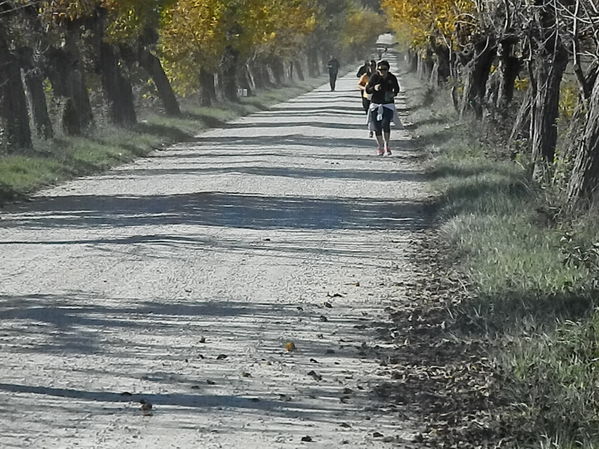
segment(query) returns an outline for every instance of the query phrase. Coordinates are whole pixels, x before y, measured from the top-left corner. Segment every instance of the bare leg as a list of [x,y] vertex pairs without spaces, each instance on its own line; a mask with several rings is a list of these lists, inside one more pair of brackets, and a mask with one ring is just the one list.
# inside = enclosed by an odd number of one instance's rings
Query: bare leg
[[389,133],[385,132],[384,135],[384,148],[386,153],[390,155],[391,154],[390,145],[390,131]]
[[385,142],[382,135],[376,134],[375,135],[378,145],[378,154],[381,155],[384,153],[385,143]]

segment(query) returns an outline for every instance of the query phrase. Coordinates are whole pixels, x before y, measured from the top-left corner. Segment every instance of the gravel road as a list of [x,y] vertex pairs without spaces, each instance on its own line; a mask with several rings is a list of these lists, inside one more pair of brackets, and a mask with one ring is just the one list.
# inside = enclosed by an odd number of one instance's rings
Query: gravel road
[[[195,138],[101,175],[83,178],[40,192],[32,201],[7,207],[0,214],[0,448],[256,448],[414,447],[408,443],[419,427],[408,419],[409,410],[388,409],[371,391],[382,379],[377,351],[377,321],[385,320],[385,306],[401,304],[401,283],[410,279],[408,243],[427,225],[423,205],[426,195],[417,156],[405,131],[394,130],[394,156],[376,157],[374,139],[369,139],[353,72],[340,79],[335,93],[326,85],[287,102],[201,134]],[[142,410],[140,399],[152,404],[151,410]]]

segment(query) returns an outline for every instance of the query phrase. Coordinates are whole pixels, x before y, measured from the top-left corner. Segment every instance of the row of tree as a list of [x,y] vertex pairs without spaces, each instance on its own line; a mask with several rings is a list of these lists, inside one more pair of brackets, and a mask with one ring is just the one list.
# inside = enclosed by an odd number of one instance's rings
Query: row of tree
[[0,151],[15,152],[32,147],[32,128],[40,139],[52,139],[57,133],[80,135],[93,126],[100,113],[115,125],[129,126],[137,122],[136,93],[151,90],[167,115],[180,115],[180,96],[195,95],[204,107],[216,100],[236,100],[240,88],[250,91],[290,79],[303,79],[305,73],[317,76],[331,52],[353,59],[372,45],[383,19],[378,10],[378,2],[368,0],[0,0]]
[[[557,159],[568,167],[566,192],[570,205],[588,205],[596,193],[599,182],[599,6],[592,0],[432,0],[425,2],[410,0],[382,0],[382,4],[392,21],[394,27],[410,47],[410,64],[433,82],[452,85],[454,103],[462,115],[471,112],[478,120],[493,116],[511,128],[510,142],[524,142],[531,156],[531,174],[538,179],[553,179]],[[556,156],[558,137],[557,121],[560,102],[560,87],[569,66],[578,84],[578,99],[571,123],[565,148]],[[517,83],[528,86],[524,94],[515,98],[514,89]]]

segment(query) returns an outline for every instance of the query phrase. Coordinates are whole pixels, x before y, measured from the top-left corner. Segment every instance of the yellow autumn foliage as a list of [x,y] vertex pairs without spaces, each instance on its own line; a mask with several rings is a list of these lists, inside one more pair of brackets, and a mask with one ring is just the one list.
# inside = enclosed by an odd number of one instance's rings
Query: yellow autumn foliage
[[393,28],[403,37],[407,40],[408,45],[414,48],[423,48],[433,39],[451,48],[455,48],[461,32],[466,29],[472,29],[474,25],[471,14],[474,10],[475,4],[473,0],[430,0],[426,1],[412,0],[382,0],[382,6],[390,18]]
[[279,52],[291,54],[301,46],[301,37],[313,30],[313,11],[305,0],[178,0],[163,10],[160,31],[160,50],[167,73],[177,91],[181,94],[191,93],[198,85],[198,67],[211,71],[215,70],[226,46],[230,46],[242,57],[248,56],[251,52],[262,50],[271,52],[276,48]]

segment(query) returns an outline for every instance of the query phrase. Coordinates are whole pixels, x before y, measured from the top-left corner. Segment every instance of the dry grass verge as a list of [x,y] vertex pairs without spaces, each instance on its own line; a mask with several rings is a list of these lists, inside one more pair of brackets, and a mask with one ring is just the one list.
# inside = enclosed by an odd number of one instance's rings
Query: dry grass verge
[[510,159],[507,150],[490,145],[481,128],[458,122],[445,93],[423,88],[420,82],[406,75],[402,81],[412,102],[410,116],[416,140],[431,157],[430,182],[438,196],[436,228],[416,245],[414,266],[421,279],[404,290],[411,303],[407,310],[390,310],[395,326],[389,331],[397,348],[391,365],[387,367],[391,380],[380,389],[398,402],[418,407],[428,428],[419,439],[432,446],[447,448],[494,448],[504,447],[556,449],[592,448],[599,447],[599,315],[596,310],[599,300],[599,232],[593,225],[596,215],[576,219],[555,213],[558,194],[529,183],[524,169]]

